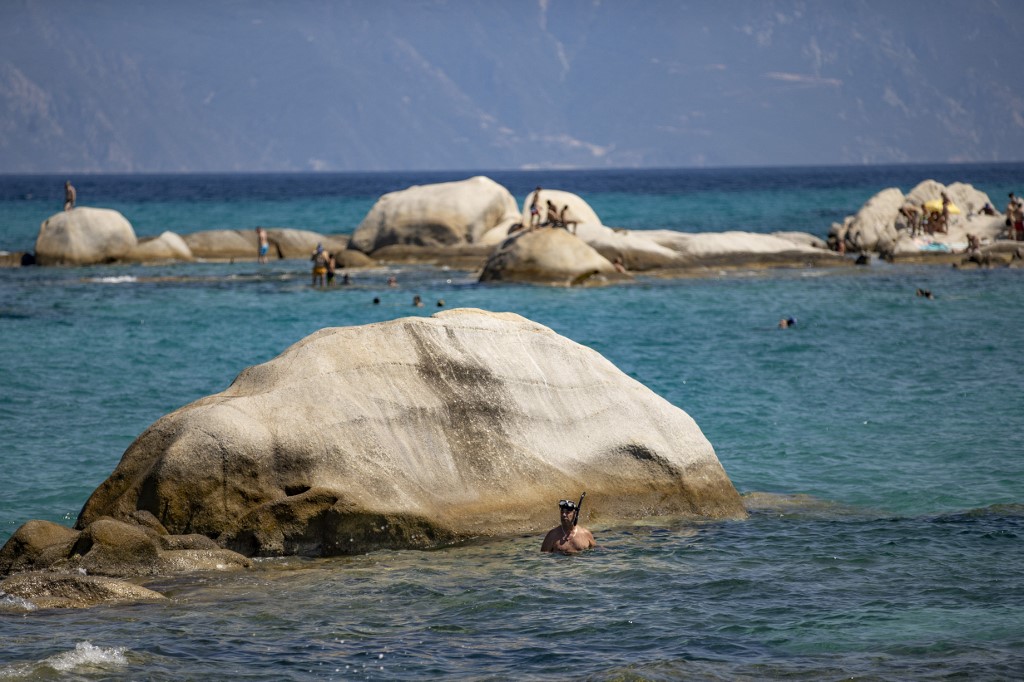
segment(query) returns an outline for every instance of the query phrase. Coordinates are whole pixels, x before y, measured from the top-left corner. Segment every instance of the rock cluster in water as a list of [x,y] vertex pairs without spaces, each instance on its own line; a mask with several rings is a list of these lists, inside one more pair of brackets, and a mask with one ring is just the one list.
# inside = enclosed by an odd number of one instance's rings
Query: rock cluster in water
[[[479,176],[460,181],[416,186],[382,195],[350,237],[284,228],[267,228],[272,258],[307,258],[319,243],[336,256],[340,267],[364,267],[380,262],[414,262],[481,270],[480,281],[522,281],[553,285],[598,284],[621,281],[624,273],[687,274],[708,268],[830,266],[852,264],[852,254],[875,254],[891,259],[967,253],[972,237],[981,244],[972,253],[973,260],[995,263],[1021,256],[1015,242],[999,241],[1005,232],[1005,215],[981,212],[990,203],[987,195],[964,183],[946,186],[929,179],[905,195],[897,188],[888,188],[873,196],[857,213],[832,226],[827,242],[804,232],[751,233],[747,232],[689,233],[666,230],[628,230],[606,226],[587,202],[573,193],[554,189],[538,190],[536,199],[541,207],[541,219],[531,221],[532,192],[519,207],[508,190],[489,178]],[[129,222],[116,211],[82,207],[51,216],[41,227],[34,261],[44,265],[208,259],[254,259],[257,251],[256,230],[211,230],[182,235],[166,232],[157,237],[138,240]],[[913,229],[906,206],[920,212],[946,194],[956,208],[943,232],[926,233]],[[548,203],[557,210],[559,221],[548,225],[545,216]],[[561,229],[561,235],[542,234],[550,229]],[[8,265],[25,262],[15,257]]]
[[[461,181],[416,186],[382,195],[350,237],[283,228],[267,228],[271,258],[306,258],[321,243],[346,267],[368,266],[378,261],[394,262],[411,261],[482,269],[482,281],[526,281],[549,284],[600,283],[619,281],[624,271],[665,273],[702,267],[777,265],[835,265],[846,261],[828,250],[824,242],[804,233],[771,235],[739,232],[709,235],[662,231],[627,230],[605,226],[590,206],[579,196],[562,190],[540,190],[538,201],[558,208],[559,224],[531,225],[529,205],[519,207],[509,191],[489,178],[480,176]],[[38,262],[45,265],[208,259],[255,259],[257,251],[256,230],[211,230],[182,235],[166,232],[156,238],[137,239],[129,222],[115,211],[82,207],[54,215],[42,225],[36,246]],[[524,234],[562,228],[562,235],[522,238]],[[545,244],[546,254],[538,250],[539,243]]]
[[127,450],[112,475],[89,497],[73,529],[42,521],[27,522],[0,551],[0,574],[49,571],[118,577],[246,566],[248,556],[339,555],[385,548],[429,548],[480,537],[542,532],[556,522],[556,501],[586,491],[589,523],[612,524],[656,515],[716,519],[745,517],[744,505],[699,427],[688,415],[627,376],[600,355],[518,315],[459,308],[426,318],[413,317],[359,327],[324,329],[300,341],[269,362],[245,369],[225,391],[187,405],[153,423]]
[[[1018,243],[1001,239],[1007,235],[1006,216],[995,211],[988,196],[969,184],[954,183],[947,186],[933,180],[927,180],[920,183],[905,195],[898,187],[884,189],[869,199],[856,214],[832,225],[828,240],[834,249],[841,245],[844,251],[875,254],[894,260],[933,255],[955,256],[954,261],[969,260],[964,255],[971,255],[980,263],[996,264],[1010,261],[1017,251]],[[952,203],[952,211],[941,231],[928,230],[928,218],[936,219],[943,194]],[[978,240],[977,254],[969,254],[971,235]]]

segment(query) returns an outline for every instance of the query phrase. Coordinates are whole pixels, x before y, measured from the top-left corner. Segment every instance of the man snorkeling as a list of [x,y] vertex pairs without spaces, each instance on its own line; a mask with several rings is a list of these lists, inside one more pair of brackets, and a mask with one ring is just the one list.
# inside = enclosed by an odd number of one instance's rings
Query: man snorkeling
[[579,503],[564,499],[559,501],[560,517],[560,525],[548,532],[542,544],[541,552],[558,552],[566,554],[576,553],[597,546],[591,531],[577,525],[580,509],[585,493],[581,497]]

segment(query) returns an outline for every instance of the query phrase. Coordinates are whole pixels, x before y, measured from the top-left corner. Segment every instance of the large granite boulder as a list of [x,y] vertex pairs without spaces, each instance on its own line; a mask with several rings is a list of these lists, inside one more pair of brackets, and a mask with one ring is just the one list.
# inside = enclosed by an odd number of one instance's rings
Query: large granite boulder
[[76,523],[82,530],[105,516],[128,521],[144,509],[173,534],[200,533],[246,555],[337,555],[385,547],[424,548],[474,537],[546,530],[556,522],[556,500],[587,490],[588,522],[601,524],[656,515],[738,519],[745,514],[741,500],[700,429],[690,417],[617,369],[599,354],[517,315],[459,308],[426,318],[414,317],[359,327],[323,329],[295,344],[271,361],[245,369],[225,391],[196,401],[156,421],[127,450],[112,475],[91,495]]
[[[605,226],[595,211],[582,197],[564,190],[542,189],[539,196],[542,224],[546,219],[548,201],[552,203],[560,215],[565,207],[566,222],[570,223],[569,230],[611,263],[619,259],[627,270],[642,271],[677,265],[680,257],[670,249],[658,244],[649,238],[646,230],[629,230]],[[521,220],[523,225],[530,227],[529,205],[533,198],[533,191],[526,198],[522,206]],[[494,243],[503,243],[505,236],[492,232],[485,235],[484,240]]]
[[848,247],[855,251],[874,252],[879,249],[880,244],[884,247],[897,239],[896,221],[901,207],[905,202],[905,197],[899,188],[888,188],[871,197],[857,213],[847,227],[845,237]]
[[[947,186],[930,179],[921,182],[905,195],[897,188],[888,188],[871,197],[854,216],[848,216],[842,224],[832,224],[829,240],[836,245],[842,241],[848,250],[879,253],[888,256],[904,256],[926,252],[947,253],[962,251],[967,248],[969,234],[976,236],[984,242],[995,241],[1004,229],[1002,216],[985,216],[979,212],[990,200],[986,194],[965,183],[953,183]],[[908,216],[900,212],[904,206],[923,213],[928,202],[940,202],[943,192],[949,197],[955,208],[949,217],[945,232],[913,234]]]
[[88,207],[79,207],[55,214],[42,223],[35,245],[36,262],[40,265],[86,265],[113,262],[122,258],[137,245],[137,237],[129,221],[120,213],[114,210]]
[[412,245],[429,247],[454,246],[478,243],[484,234],[492,230],[504,233],[521,218],[514,197],[502,186],[487,177],[477,176],[466,180],[417,186],[386,194],[377,201],[354,232],[348,247],[371,255],[376,250],[389,245]]
[[978,213],[990,200],[986,193],[976,189],[972,185],[958,182],[946,186],[936,181],[930,179],[917,184],[906,196],[906,201],[917,206],[933,201],[940,200],[942,193],[946,193],[954,205],[959,209],[959,213],[950,217],[952,221],[965,220],[968,216]]
[[525,282],[558,285],[602,284],[624,279],[625,275],[618,273],[612,263],[582,240],[561,228],[541,228],[519,233],[509,238],[493,252],[487,261],[480,276],[480,282]]
[[139,240],[137,245],[123,256],[123,260],[142,262],[177,261],[193,261],[194,257],[191,250],[181,236],[172,232],[166,231],[157,237],[143,238]]

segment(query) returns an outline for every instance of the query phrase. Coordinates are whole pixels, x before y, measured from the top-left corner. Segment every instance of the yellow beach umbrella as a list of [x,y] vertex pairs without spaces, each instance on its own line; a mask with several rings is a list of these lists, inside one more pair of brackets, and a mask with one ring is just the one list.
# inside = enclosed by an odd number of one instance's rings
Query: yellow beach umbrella
[[[924,206],[927,211],[931,213],[941,213],[943,209],[941,199],[933,199],[925,203]],[[951,201],[948,206],[949,213],[952,215],[961,213],[960,209]]]

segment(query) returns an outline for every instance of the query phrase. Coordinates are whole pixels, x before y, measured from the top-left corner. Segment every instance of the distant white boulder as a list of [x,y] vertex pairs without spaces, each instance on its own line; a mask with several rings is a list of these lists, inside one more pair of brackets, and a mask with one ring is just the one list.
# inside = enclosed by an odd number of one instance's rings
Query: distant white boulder
[[138,240],[130,223],[122,214],[114,210],[88,207],[79,207],[55,214],[41,224],[35,247],[36,262],[40,265],[86,265],[118,261],[136,247]]
[[[237,259],[254,260],[258,257],[258,239],[255,229],[239,229],[235,230],[215,229],[184,234],[183,238],[196,258],[219,260]],[[272,259],[301,259],[308,258],[319,244],[332,253],[340,254],[347,248],[348,237],[336,235],[326,235],[313,231],[288,228],[266,228],[268,240],[270,245],[268,257]]]
[[[888,255],[906,255],[923,252],[955,252],[967,249],[968,234],[975,235],[983,242],[995,241],[1004,229],[1004,216],[987,216],[979,212],[990,200],[986,194],[965,183],[953,183],[947,186],[930,179],[917,184],[906,196],[897,188],[888,188],[871,197],[854,216],[848,216],[842,224],[837,223],[832,226],[829,239],[833,243],[844,242],[847,250],[878,253]],[[943,192],[948,196],[953,206],[945,232],[912,231],[911,219],[900,209],[905,207],[922,215],[931,210],[925,205],[940,203]]]
[[553,228],[541,228],[517,234],[509,238],[492,253],[485,265],[480,278],[480,282],[512,281],[564,285],[590,284],[622,279],[624,276],[617,272],[613,264],[582,240],[563,229]]
[[169,231],[165,231],[160,236],[140,239],[137,245],[122,258],[129,261],[149,262],[173,260],[174,261],[193,261],[194,257],[189,247],[181,236]]
[[751,256],[782,255],[811,255],[820,256],[827,253],[823,247],[825,243],[808,234],[790,232],[775,234],[769,234],[735,231],[699,233],[689,233],[666,230],[656,230],[649,233],[652,240],[670,249],[686,260],[716,258],[737,258]]
[[196,258],[208,259],[257,258],[257,238],[253,230],[230,230],[216,229],[195,232],[182,235],[184,240]]
[[380,248],[392,245],[453,246],[479,243],[485,234],[494,230],[505,233],[521,218],[514,198],[507,189],[490,179],[481,175],[466,180],[410,187],[383,195],[374,205],[352,235],[348,247],[369,254]]

